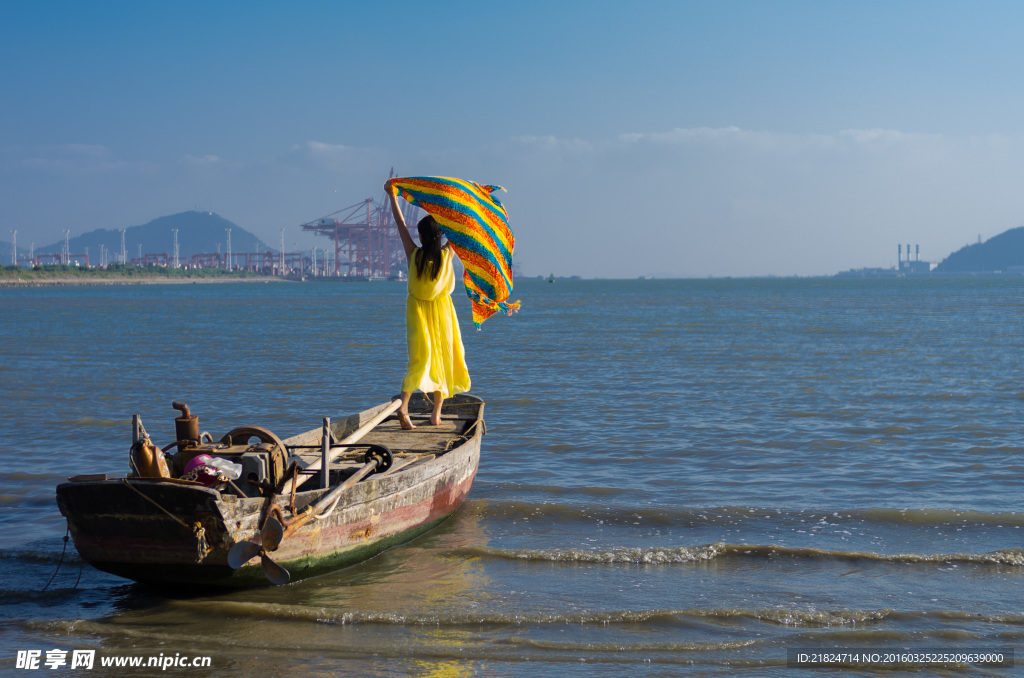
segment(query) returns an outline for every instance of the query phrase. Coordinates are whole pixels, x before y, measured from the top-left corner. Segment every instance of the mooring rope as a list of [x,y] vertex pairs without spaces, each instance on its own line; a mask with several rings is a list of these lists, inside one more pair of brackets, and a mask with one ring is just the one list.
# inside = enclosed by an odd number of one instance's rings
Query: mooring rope
[[443,451],[446,452],[450,451],[455,444],[460,444],[469,440],[473,431],[477,426],[482,424],[481,430],[484,435],[486,434],[486,424],[484,424],[482,419],[476,419],[462,434],[456,434],[459,436],[448,441]]
[[[47,583],[40,592],[45,592],[58,574],[64,558],[67,544],[69,540],[69,532],[70,526],[67,524],[65,536],[63,538],[63,543],[62,552],[56,570]],[[76,583],[76,589],[77,587],[77,581]],[[80,570],[79,579],[81,572]]]

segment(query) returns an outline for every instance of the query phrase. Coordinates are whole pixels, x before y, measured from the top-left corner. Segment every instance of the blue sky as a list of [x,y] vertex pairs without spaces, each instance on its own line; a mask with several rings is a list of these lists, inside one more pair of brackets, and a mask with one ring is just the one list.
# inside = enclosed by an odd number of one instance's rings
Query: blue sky
[[17,229],[19,247],[55,243],[66,227],[76,234],[99,228],[122,228],[188,209],[211,210],[276,244],[283,226],[289,249],[327,243],[300,232],[298,224],[378,195],[391,166],[401,175],[444,175],[503,185],[522,273],[619,277],[829,274],[852,267],[895,265],[897,243],[921,244],[921,258],[938,261],[963,245],[1024,224],[1024,48],[1019,38],[1024,6],[1014,2],[639,2],[387,3],[305,2],[0,2],[0,239]]

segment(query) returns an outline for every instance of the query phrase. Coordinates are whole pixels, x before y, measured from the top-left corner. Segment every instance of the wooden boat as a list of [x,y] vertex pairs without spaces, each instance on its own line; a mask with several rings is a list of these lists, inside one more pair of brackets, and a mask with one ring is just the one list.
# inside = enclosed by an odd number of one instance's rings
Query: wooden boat
[[[484,428],[482,399],[463,394],[444,401],[441,426],[429,426],[430,403],[418,393],[409,405],[416,430],[402,430],[395,416],[397,399],[333,423],[325,419],[322,426],[284,440],[259,427],[243,426],[228,433],[218,442],[198,430],[198,419],[182,404],[174,403],[183,415],[175,420],[178,440],[165,448],[178,447],[166,468],[142,467],[146,449],[156,451],[136,414],[132,453],[136,472],[126,478],[103,475],[75,476],[57,487],[57,502],[81,558],[99,569],[140,582],[170,582],[237,587],[280,584],[352,565],[430,530],[454,513],[468,495],[476,474]],[[217,477],[212,486],[181,478],[183,468],[204,454],[243,466],[242,475],[233,481]]]

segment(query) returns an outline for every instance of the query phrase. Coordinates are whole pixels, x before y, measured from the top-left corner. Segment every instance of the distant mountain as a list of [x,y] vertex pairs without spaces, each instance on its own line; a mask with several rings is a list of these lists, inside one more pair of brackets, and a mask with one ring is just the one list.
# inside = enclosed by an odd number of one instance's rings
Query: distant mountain
[[[227,229],[231,229],[231,248],[233,253],[277,251],[246,230],[216,214],[211,212],[188,211],[155,219],[143,225],[127,227],[125,231],[125,247],[128,260],[138,257],[140,246],[143,255],[165,253],[172,258],[174,251],[174,229],[178,229],[179,258],[184,259],[198,253],[215,253],[219,250],[226,253]],[[105,247],[108,262],[116,262],[121,253],[121,234],[119,229],[98,229],[78,236],[70,237],[68,243],[71,255],[82,255],[88,250],[90,263],[95,266],[101,262],[101,251]],[[35,253],[61,253],[65,243],[59,242],[35,248]],[[10,243],[0,245],[0,263],[10,263]],[[18,249],[20,257],[27,254],[26,248],[19,242]]]
[[939,264],[933,270],[940,273],[1005,272],[1012,268],[1024,268],[1024,227],[1018,227],[1009,230],[986,241],[968,245],[953,253]]

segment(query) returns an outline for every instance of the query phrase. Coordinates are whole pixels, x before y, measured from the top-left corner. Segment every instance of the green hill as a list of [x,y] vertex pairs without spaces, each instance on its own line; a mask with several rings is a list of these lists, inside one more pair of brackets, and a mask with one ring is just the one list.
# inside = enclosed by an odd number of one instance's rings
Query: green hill
[[[227,229],[231,229],[232,253],[276,251],[251,233],[215,213],[209,212],[188,211],[155,219],[143,225],[127,227],[125,231],[125,247],[128,260],[138,257],[140,246],[142,254],[166,254],[173,258],[174,246],[173,228],[178,230],[179,255],[182,260],[198,253],[214,253],[219,250],[226,253]],[[88,251],[91,265],[98,265],[101,260],[101,250],[105,247],[108,262],[116,262],[121,252],[121,234],[119,229],[99,229],[69,238],[68,244],[72,254],[83,254]],[[64,242],[59,242],[35,248],[36,254],[63,252]],[[0,263],[10,263],[10,243],[6,246],[7,258]],[[19,242],[19,255],[27,255],[27,249]]]
[[940,273],[1005,272],[1012,268],[1024,267],[1024,227],[1018,227],[1009,230],[986,241],[968,245],[953,253],[940,263],[934,270]]

